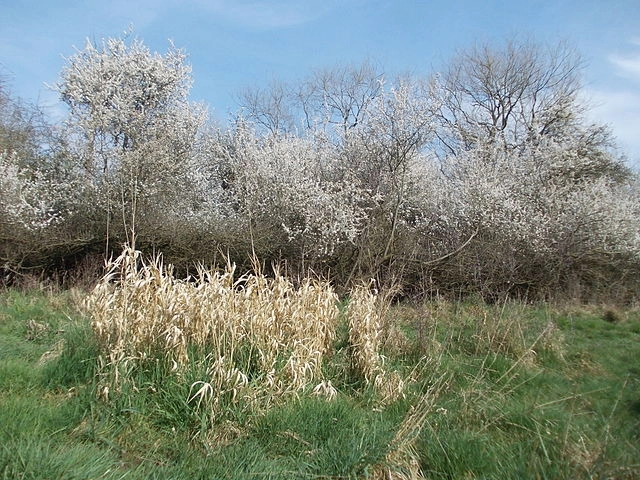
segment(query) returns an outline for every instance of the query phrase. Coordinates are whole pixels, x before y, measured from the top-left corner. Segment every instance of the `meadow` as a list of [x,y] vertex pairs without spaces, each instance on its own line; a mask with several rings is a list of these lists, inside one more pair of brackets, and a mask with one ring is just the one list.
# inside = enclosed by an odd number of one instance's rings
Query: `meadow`
[[364,284],[340,298],[324,281],[306,278],[295,283],[279,275],[237,274],[232,265],[219,272],[202,268],[190,280],[179,280],[160,260],[144,262],[131,249],[112,262],[105,278],[91,291],[49,288],[5,289],[0,294],[0,477],[4,479],[461,479],[640,479],[640,310],[602,305],[529,303],[510,300],[489,304],[477,297],[451,300],[396,301]]

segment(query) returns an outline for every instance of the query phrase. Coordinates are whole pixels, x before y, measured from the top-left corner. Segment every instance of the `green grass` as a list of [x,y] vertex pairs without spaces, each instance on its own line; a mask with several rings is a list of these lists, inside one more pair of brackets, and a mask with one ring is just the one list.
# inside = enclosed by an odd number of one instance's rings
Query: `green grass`
[[[570,314],[555,312],[546,306],[538,308],[508,305],[499,309],[476,305],[457,305],[458,311],[454,316],[450,311],[433,314],[429,318],[438,324],[439,339],[447,342],[447,360],[439,367],[452,373],[450,389],[440,397],[438,404],[442,413],[433,416],[422,431],[419,447],[423,471],[427,478],[630,478],[640,476],[640,417],[637,406],[640,395],[640,336],[638,332],[638,314],[615,325],[602,320],[598,312],[577,311]],[[470,324],[469,318],[483,319],[486,314],[499,316],[492,322],[506,326],[512,320],[517,320],[518,326],[507,340],[490,342],[492,333]],[[549,319],[559,326],[551,338],[536,341]]]
[[335,341],[337,350],[325,369],[340,393],[332,402],[305,394],[275,403],[271,409],[231,409],[217,418],[188,401],[190,383],[202,373],[185,371],[186,382],[164,374],[164,367],[152,363],[136,372],[136,390],[125,390],[107,405],[95,396],[98,349],[88,321],[75,311],[70,294],[0,292],[0,479],[307,479],[382,478],[385,465],[400,478],[392,454],[402,449],[394,438],[415,404],[426,401],[427,414],[411,445],[425,479],[541,479],[640,478],[640,313],[630,310],[607,316],[605,308],[533,306],[510,304],[489,306],[478,302],[455,303],[435,302],[419,306],[398,306],[391,309],[389,334],[385,347],[386,365],[409,380],[405,399],[382,403],[372,388],[351,383],[346,362],[344,334]]

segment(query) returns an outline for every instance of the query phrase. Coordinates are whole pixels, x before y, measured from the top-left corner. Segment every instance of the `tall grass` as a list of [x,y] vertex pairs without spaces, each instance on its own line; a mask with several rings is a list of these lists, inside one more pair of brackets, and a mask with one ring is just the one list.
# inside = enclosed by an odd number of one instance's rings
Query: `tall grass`
[[[182,382],[195,375],[200,377],[190,381],[188,402],[198,409],[207,409],[214,418],[230,408],[249,408],[253,411],[268,407],[275,400],[305,392],[334,397],[336,389],[323,373],[323,364],[333,353],[339,314],[338,297],[329,283],[309,278],[303,279],[297,286],[277,272],[271,279],[259,272],[236,276],[234,265],[229,264],[223,272],[200,267],[196,276],[181,281],[173,277],[171,266],[165,267],[160,258],[147,262],[137,252],[127,247],[122,255],[109,263],[107,272],[87,300],[86,305],[100,349],[99,395],[107,401],[125,388],[134,391],[143,388],[136,381],[141,371],[159,371],[158,378],[168,376]],[[378,297],[364,288],[354,290],[348,309],[352,361],[357,376],[367,384],[375,381],[383,371],[379,348],[380,323],[385,310]],[[157,384],[145,387],[156,389]]]

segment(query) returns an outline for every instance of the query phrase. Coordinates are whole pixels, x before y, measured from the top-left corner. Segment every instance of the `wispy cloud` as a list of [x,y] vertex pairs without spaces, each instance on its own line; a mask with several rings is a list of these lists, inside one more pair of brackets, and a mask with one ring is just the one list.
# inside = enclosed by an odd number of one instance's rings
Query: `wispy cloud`
[[[92,8],[85,13],[88,17],[88,20],[91,25],[101,25],[106,31],[101,33],[108,35],[116,35],[125,33],[125,30],[132,27],[134,33],[143,29],[151,25],[160,18],[175,5],[180,5],[176,0],[138,0],[134,2],[130,0],[112,0],[109,2],[100,2],[92,0]],[[95,20],[99,18],[99,23]]]
[[619,74],[627,78],[640,81],[640,54],[636,54],[634,55],[614,55],[610,56],[610,60],[618,70]]
[[322,16],[335,7],[336,3],[331,1],[314,0],[310,1],[288,0],[223,0],[209,1],[201,0],[202,7],[234,24],[250,28],[263,29],[273,29],[294,26],[310,22]]
[[608,56],[608,60],[613,64],[616,69],[618,74],[621,76],[631,80],[640,81],[640,38],[635,37],[631,40],[630,44],[634,46],[633,51],[624,53],[614,53]]

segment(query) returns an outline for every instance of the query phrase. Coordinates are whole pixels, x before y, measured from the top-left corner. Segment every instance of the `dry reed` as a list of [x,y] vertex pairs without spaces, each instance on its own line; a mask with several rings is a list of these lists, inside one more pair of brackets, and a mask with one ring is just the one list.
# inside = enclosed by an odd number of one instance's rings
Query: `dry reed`
[[378,376],[383,373],[383,359],[379,352],[382,332],[382,305],[377,296],[371,294],[369,286],[361,285],[353,289],[350,298],[347,312],[349,319],[349,341],[351,348],[351,364],[352,372],[355,377],[363,380],[367,384],[373,384]]
[[259,273],[235,277],[235,265],[228,264],[224,272],[200,268],[195,278],[180,281],[173,276],[171,267],[165,267],[160,258],[146,263],[137,251],[127,247],[119,257],[108,264],[107,273],[86,301],[93,327],[101,348],[101,394],[106,398],[115,391],[119,391],[123,383],[132,381],[131,371],[148,360],[166,362],[169,373],[178,376],[194,361],[205,362],[206,377],[192,384],[189,401],[200,408],[205,405],[215,411],[221,408],[221,399],[228,398],[232,401],[271,398],[312,388],[314,384],[327,385],[322,377],[322,364],[333,343],[338,315],[337,296],[329,283],[306,279],[297,287],[278,273],[271,279]]

